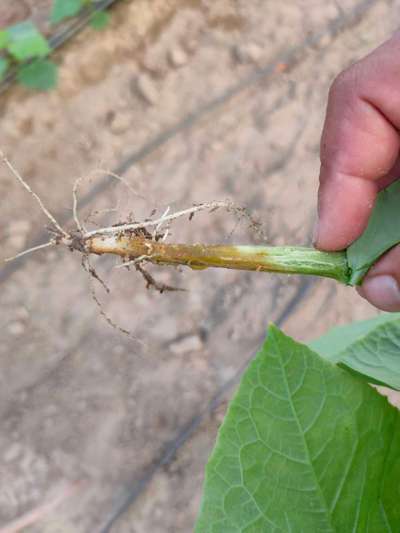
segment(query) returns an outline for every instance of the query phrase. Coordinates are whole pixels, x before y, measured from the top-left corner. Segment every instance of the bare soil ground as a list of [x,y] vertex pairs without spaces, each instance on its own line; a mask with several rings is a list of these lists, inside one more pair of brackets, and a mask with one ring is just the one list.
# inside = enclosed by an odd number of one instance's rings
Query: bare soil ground
[[[171,533],[191,531],[199,505],[204,466],[241,368],[259,345],[269,321],[276,321],[289,333],[304,341],[324,332],[331,325],[368,317],[376,313],[351,290],[327,281],[214,270],[197,271],[151,270],[160,280],[188,288],[188,292],[161,294],[146,290],[143,281],[136,273],[114,269],[115,260],[100,258],[94,263],[111,288],[111,296],[97,290],[103,306],[112,319],[135,334],[137,343],[106,325],[90,295],[90,284],[77,255],[52,249],[3,268],[0,274],[1,338],[0,361],[0,532],[19,530],[9,526],[32,510],[38,511],[28,532]],[[93,175],[83,192],[90,197],[81,214],[109,207],[144,218],[155,208],[161,213],[166,206],[177,209],[197,202],[228,198],[247,207],[263,223],[270,244],[308,244],[314,217],[318,168],[318,147],[328,88],[335,74],[388,37],[397,19],[399,2],[387,0],[296,0],[292,2],[253,0],[136,0],[120,2],[113,11],[111,26],[102,33],[86,30],[55,55],[61,66],[59,87],[49,94],[34,94],[14,86],[0,101],[1,117],[0,146],[55,214],[71,220],[71,187],[78,176]],[[16,253],[43,234],[46,221],[28,196],[2,165],[0,169],[0,237],[2,258]],[[259,242],[255,233],[223,212],[175,225],[171,239],[192,242]],[[126,192],[122,186],[93,174],[99,169],[119,169],[143,200]],[[31,1],[17,2],[25,16],[33,16]],[[21,17],[1,8],[0,21]]]

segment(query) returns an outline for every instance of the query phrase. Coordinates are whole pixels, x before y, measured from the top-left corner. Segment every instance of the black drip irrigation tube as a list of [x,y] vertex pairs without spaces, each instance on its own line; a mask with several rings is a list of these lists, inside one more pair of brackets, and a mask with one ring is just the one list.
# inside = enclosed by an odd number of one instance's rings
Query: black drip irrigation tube
[[[105,10],[118,1],[119,0],[98,0],[93,7],[86,8],[62,30],[55,32],[52,36],[48,37],[48,40],[51,50],[50,54],[62,46],[70,39],[85,28],[90,21],[92,15],[96,12]],[[14,66],[6,75],[0,84],[0,95],[6,92],[12,85],[15,82],[20,66]]]

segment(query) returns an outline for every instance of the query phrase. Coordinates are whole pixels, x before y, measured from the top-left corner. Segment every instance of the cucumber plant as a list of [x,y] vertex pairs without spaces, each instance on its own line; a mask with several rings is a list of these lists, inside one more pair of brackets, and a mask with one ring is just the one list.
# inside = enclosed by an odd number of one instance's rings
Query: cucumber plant
[[[38,29],[32,21],[27,20],[0,30],[0,81],[5,78],[11,67],[17,68],[17,80],[23,85],[31,89],[46,90],[54,88],[57,82],[57,65],[48,58],[52,51],[48,40]],[[83,9],[88,8],[92,9],[90,21],[90,25],[96,29],[102,29],[107,25],[109,17],[108,13],[96,9],[96,0],[54,0],[50,18],[51,24],[56,24],[68,18],[78,15]]]
[[[370,320],[335,328],[322,337],[306,345],[295,341],[271,324],[264,344],[245,372],[238,390],[229,406],[207,466],[201,507],[196,527],[196,533],[334,533],[367,532],[400,532],[400,413],[371,384],[384,386],[400,391],[400,314],[382,314]],[[0,156],[19,182],[35,199],[52,225],[50,241],[18,255],[57,245],[64,245],[88,258],[90,254],[116,254],[142,271],[142,264],[148,262],[161,265],[185,265],[196,270],[212,267],[323,276],[352,286],[360,284],[368,270],[381,255],[400,242],[400,180],[380,192],[367,228],[361,237],[343,252],[328,253],[302,247],[282,247],[172,244],[166,242],[170,223],[181,217],[190,217],[200,211],[234,207],[223,202],[197,205],[177,213],[166,213],[161,217],[89,230],[78,220],[77,181],[73,190],[73,213],[77,228],[73,232],[64,229],[0,151]]]
[[5,76],[11,66],[17,67],[17,79],[24,85],[30,88],[42,90],[46,90],[55,86],[57,78],[57,72],[56,65],[46,58],[51,53],[51,49],[47,40],[31,21],[23,21],[0,31],[0,50],[2,55],[0,57],[0,80]]

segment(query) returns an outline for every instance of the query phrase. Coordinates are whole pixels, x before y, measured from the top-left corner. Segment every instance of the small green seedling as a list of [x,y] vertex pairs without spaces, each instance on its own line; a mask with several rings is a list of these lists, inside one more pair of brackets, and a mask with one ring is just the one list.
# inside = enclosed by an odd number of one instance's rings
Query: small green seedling
[[66,19],[78,15],[83,8],[85,4],[88,4],[83,0],[54,0],[51,13],[50,20],[53,24],[57,24]]
[[45,38],[31,21],[24,21],[10,27],[5,31],[4,45],[8,52],[16,61],[21,62],[27,60],[46,57],[50,51],[50,46]]
[[[0,82],[5,77],[12,67],[17,69],[17,79],[20,83],[28,88],[45,91],[54,88],[57,83],[57,65],[48,58],[52,51],[47,39],[29,19],[4,29],[0,31]],[[108,23],[109,15],[103,11],[96,10],[96,2],[92,0],[54,0],[51,15],[51,21],[54,25],[68,18],[76,16],[85,8],[92,9],[90,24],[95,29],[103,29]]]
[[95,11],[92,15],[90,20],[90,24],[93,29],[97,30],[101,30],[107,27],[110,18],[109,14],[103,11]]
[[55,87],[57,82],[57,67],[53,61],[42,59],[44,60],[36,60],[28,64],[20,67],[17,76],[18,81],[23,85],[29,88],[45,91]]
[[25,21],[14,25],[0,32],[0,49],[3,55],[0,58],[0,79],[4,78],[11,66],[18,67],[17,78],[24,85],[33,89],[48,90],[55,86],[57,78],[56,65],[45,58],[52,52],[46,39],[31,21]]

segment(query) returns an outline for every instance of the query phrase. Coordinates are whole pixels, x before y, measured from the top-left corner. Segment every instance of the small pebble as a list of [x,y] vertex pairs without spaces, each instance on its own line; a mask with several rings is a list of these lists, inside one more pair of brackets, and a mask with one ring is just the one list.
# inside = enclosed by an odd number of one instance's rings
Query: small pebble
[[109,124],[110,129],[113,134],[118,135],[122,134],[126,132],[130,129],[131,125],[131,118],[128,112],[116,112]]
[[175,342],[170,345],[170,349],[174,354],[179,355],[190,352],[200,351],[203,347],[203,344],[199,336],[195,335],[191,335]]
[[171,65],[176,68],[179,68],[187,64],[189,58],[187,53],[181,47],[177,46],[169,50],[168,57],[168,59]]
[[25,327],[23,323],[22,322],[14,321],[16,322],[11,322],[8,326],[8,330],[11,335],[15,336],[19,336],[23,334],[25,330]]
[[105,53],[103,50],[100,55],[97,51],[93,51],[92,53],[85,56],[80,65],[79,72],[81,76],[86,82],[91,84],[99,82],[103,80],[106,76],[107,72],[112,64],[112,58],[109,53]]
[[148,104],[153,105],[158,101],[159,95],[158,91],[153,81],[145,74],[138,75],[136,82],[136,88],[137,92],[142,99]]
[[236,46],[234,49],[234,56],[237,61],[242,64],[249,63],[257,63],[262,57],[263,51],[261,47],[255,43],[249,43],[244,44]]

